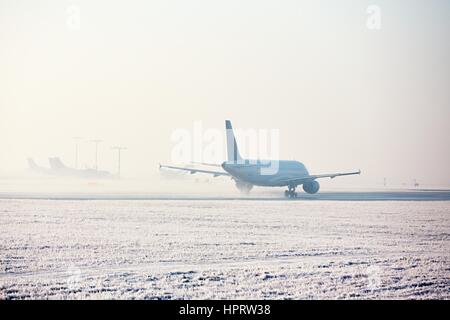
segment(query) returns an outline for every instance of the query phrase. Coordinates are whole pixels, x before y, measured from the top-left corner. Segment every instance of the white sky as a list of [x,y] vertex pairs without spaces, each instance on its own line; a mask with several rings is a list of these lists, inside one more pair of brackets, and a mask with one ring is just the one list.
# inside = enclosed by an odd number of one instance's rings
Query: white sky
[[[244,1],[240,0],[214,1],[38,1],[0,0],[0,174],[25,168],[28,155],[44,166],[49,156],[59,156],[69,165],[74,165],[74,136],[106,140],[100,146],[99,168],[114,171],[116,158],[109,146],[122,145],[129,147],[123,154],[122,171],[127,176],[149,175],[156,172],[158,162],[170,162],[173,131],[180,128],[192,129],[194,121],[201,120],[204,127],[222,129],[226,118],[232,119],[235,128],[280,129],[280,158],[301,160],[314,173],[359,169],[365,174],[354,179],[368,183],[381,183],[383,177],[399,182],[409,182],[416,178],[425,185],[450,186],[450,61],[450,1],[391,1]],[[368,30],[366,8],[374,3],[382,9],[381,31]],[[81,144],[80,161],[87,166],[93,166],[93,144],[85,142]],[[68,9],[73,4],[80,10],[80,29],[70,29]]]

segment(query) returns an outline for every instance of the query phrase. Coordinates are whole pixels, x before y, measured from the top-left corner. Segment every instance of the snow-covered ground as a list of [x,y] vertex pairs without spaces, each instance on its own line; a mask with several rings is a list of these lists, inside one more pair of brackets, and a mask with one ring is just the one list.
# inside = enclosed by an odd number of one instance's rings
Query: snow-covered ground
[[42,298],[57,299],[103,298],[108,299],[175,299],[180,298],[203,299],[259,298],[278,299],[328,299],[375,298],[409,299],[450,298],[450,201],[320,201],[177,200],[19,200],[0,199],[0,299]]

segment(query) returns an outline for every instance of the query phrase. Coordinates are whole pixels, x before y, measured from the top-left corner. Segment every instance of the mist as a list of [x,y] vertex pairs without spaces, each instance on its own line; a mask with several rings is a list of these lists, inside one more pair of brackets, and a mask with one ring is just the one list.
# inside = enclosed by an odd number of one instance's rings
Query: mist
[[[161,177],[158,164],[173,162],[174,132],[179,129],[193,132],[195,123],[200,122],[205,130],[212,129],[224,133],[224,120],[229,118],[237,129],[279,130],[279,159],[295,159],[304,163],[312,174],[361,169],[362,175],[324,183],[324,187],[380,187],[386,177],[389,186],[411,186],[415,178],[424,187],[450,188],[450,90],[450,46],[448,39],[450,28],[450,3],[446,1],[317,1],[166,1],[157,3],[145,1],[0,1],[0,168],[2,192],[95,190],[103,192],[114,190],[164,193],[170,190],[224,192],[234,184],[225,178],[208,178],[198,174],[173,180]],[[121,179],[104,180],[45,177],[28,173],[27,158],[32,157],[39,166],[49,167],[48,157],[59,157],[67,167],[84,169],[95,168],[95,145],[92,139],[98,139],[97,167],[116,175],[118,171],[118,155],[113,146],[127,147],[121,153]],[[381,9],[380,28],[370,29],[367,24],[369,6],[375,4]]]

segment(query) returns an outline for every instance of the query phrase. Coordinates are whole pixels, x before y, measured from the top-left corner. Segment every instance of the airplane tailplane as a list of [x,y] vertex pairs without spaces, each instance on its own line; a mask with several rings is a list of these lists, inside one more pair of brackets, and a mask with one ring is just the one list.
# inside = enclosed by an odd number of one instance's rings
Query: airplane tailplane
[[227,160],[230,161],[236,162],[242,160],[241,156],[238,149],[230,119],[225,121],[226,126],[227,146],[227,156],[228,156]]
[[49,158],[50,167],[53,169],[62,169],[67,167],[64,165],[59,157],[55,157],[53,158]]

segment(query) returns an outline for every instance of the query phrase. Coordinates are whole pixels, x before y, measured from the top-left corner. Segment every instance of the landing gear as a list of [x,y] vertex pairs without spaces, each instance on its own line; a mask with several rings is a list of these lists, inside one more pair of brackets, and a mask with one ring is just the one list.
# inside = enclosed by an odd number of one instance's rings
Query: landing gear
[[296,186],[288,186],[288,190],[286,190],[284,194],[285,194],[285,197],[290,198],[297,198],[297,192],[295,192]]

